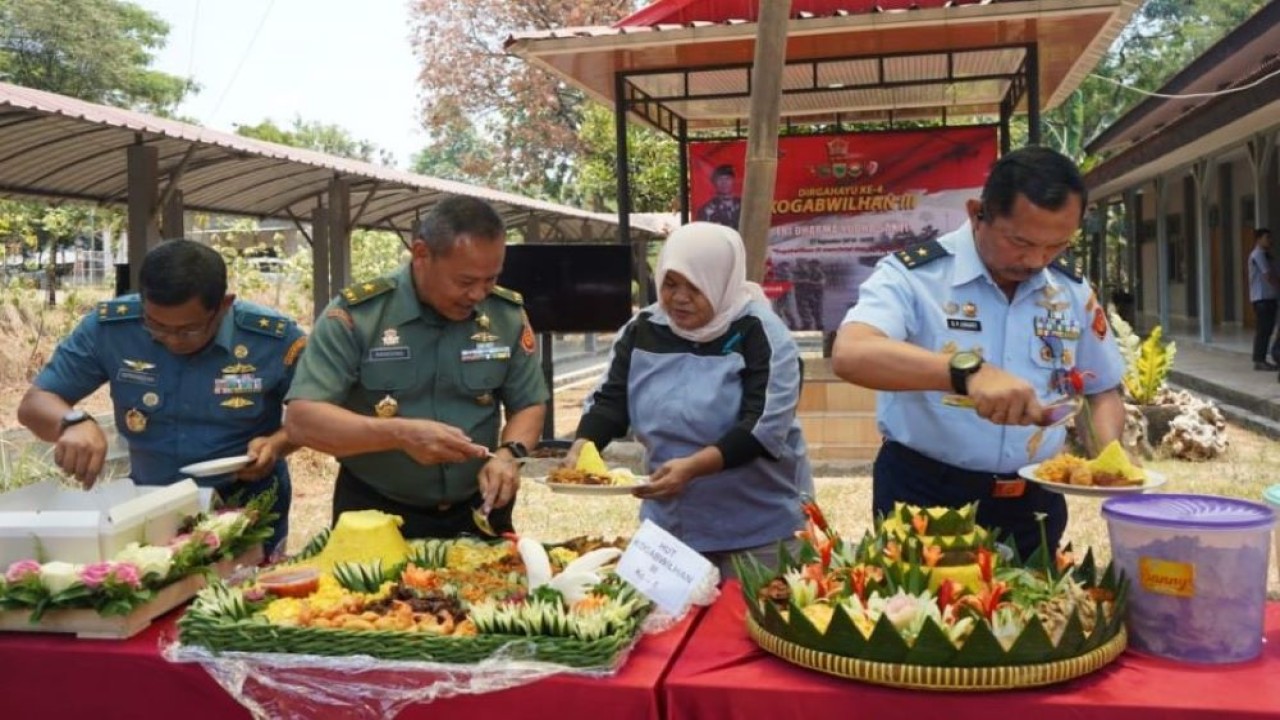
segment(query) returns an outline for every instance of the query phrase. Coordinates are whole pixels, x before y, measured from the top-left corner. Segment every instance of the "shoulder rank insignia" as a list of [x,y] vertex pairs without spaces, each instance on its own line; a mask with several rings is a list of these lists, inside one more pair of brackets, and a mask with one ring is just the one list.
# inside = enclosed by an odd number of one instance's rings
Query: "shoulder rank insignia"
[[357,305],[369,299],[393,290],[397,286],[392,278],[382,277],[349,286],[341,290],[341,295],[348,304],[352,306]]
[[1050,263],[1050,267],[1078,283],[1083,282],[1083,269],[1079,261],[1070,253],[1066,252],[1058,256],[1055,260]]
[[131,300],[114,300],[97,303],[97,317],[100,322],[115,322],[125,320],[137,320],[141,318],[142,312],[141,302],[136,299]]
[[248,311],[238,311],[235,315],[235,322],[237,326],[247,331],[279,338],[284,336],[291,325],[292,321],[281,316],[269,315]]
[[518,305],[523,305],[523,297],[521,293],[504,287],[495,285],[492,290],[491,294],[515,304]]
[[935,239],[924,243],[908,247],[895,253],[896,258],[908,269],[914,269],[940,258],[951,254]]

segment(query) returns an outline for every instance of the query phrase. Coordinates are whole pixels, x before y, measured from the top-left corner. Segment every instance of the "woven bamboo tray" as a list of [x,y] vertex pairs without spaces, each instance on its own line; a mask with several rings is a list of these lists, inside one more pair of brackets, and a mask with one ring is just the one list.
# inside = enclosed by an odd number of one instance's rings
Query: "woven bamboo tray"
[[747,620],[750,636],[766,651],[793,664],[840,677],[892,687],[925,690],[971,692],[1028,688],[1064,682],[1093,672],[1112,662],[1126,647],[1127,637],[1123,628],[1112,638],[1093,650],[1080,656],[1047,663],[982,667],[946,667],[879,662],[841,656],[808,648],[782,638],[767,631],[748,614]]

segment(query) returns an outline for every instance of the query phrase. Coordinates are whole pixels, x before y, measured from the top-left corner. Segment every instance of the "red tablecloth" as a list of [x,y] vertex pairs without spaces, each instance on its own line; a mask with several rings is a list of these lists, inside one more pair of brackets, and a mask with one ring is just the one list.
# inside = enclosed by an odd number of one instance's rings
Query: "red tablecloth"
[[[250,715],[197,664],[171,663],[160,655],[161,639],[173,636],[176,611],[127,641],[77,640],[68,636],[27,633],[0,634],[0,717],[5,720],[122,719],[236,720]],[[683,645],[701,610],[696,608],[678,627],[642,639],[619,674],[606,678],[558,675],[527,685],[487,694],[458,696],[409,707],[396,717],[405,720],[428,718],[567,720],[574,718],[637,720],[661,720],[659,684]]]
[[1126,652],[1116,662],[1097,673],[1064,684],[1031,690],[971,694],[899,690],[845,680],[795,666],[764,652],[746,635],[745,608],[740,589],[734,584],[723,589],[722,597],[703,617],[664,683],[669,720],[689,720],[732,717],[736,720],[813,720],[817,718],[934,718],[948,720],[998,720],[1002,718],[1132,720],[1187,720],[1280,718],[1280,604],[1271,603],[1267,609],[1267,643],[1262,659],[1243,664],[1205,667],[1180,664]]

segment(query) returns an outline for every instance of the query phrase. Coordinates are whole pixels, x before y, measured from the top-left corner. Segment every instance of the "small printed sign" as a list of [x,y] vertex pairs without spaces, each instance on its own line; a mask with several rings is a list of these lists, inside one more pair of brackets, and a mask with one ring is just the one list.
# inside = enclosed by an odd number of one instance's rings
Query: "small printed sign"
[[704,557],[648,519],[633,536],[618,565],[618,574],[665,612],[677,615],[690,604],[695,593],[713,569],[713,565]]

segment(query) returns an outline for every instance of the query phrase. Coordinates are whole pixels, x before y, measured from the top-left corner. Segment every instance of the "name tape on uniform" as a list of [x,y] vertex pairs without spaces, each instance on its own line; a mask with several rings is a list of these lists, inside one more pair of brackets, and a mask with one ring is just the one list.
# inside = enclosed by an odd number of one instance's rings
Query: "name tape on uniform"
[[667,613],[676,614],[691,604],[694,594],[713,570],[713,565],[704,557],[650,520],[646,520],[633,536],[618,565],[618,574]]
[[960,330],[977,332],[981,332],[981,321],[970,319],[948,318],[947,323],[948,329]]

